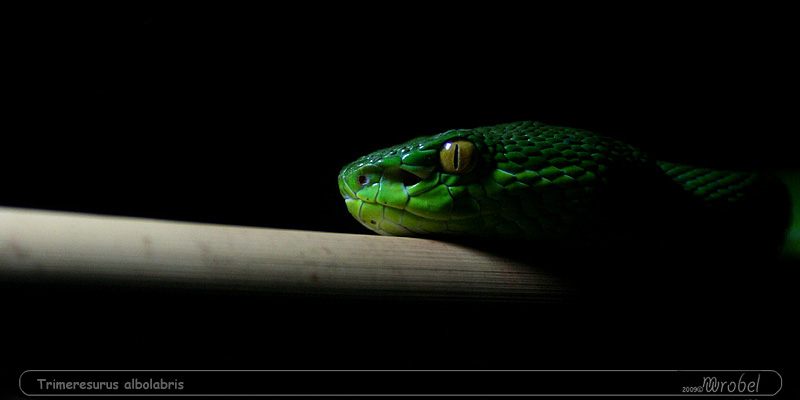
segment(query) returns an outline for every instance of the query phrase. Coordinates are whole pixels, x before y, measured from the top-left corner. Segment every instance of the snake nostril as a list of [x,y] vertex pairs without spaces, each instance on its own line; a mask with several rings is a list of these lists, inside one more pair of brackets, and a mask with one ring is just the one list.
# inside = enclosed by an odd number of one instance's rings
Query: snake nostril
[[362,185],[362,186],[367,184],[369,180],[367,176],[365,175],[359,175],[357,178],[357,180],[358,184]]

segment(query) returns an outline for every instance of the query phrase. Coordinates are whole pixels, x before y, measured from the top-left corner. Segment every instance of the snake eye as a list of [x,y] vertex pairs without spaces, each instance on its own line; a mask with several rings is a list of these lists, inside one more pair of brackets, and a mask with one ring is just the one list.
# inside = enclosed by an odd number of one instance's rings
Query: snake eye
[[446,173],[455,174],[465,174],[471,171],[475,166],[477,158],[477,150],[475,145],[471,142],[464,140],[447,141],[440,152],[440,159],[442,168]]

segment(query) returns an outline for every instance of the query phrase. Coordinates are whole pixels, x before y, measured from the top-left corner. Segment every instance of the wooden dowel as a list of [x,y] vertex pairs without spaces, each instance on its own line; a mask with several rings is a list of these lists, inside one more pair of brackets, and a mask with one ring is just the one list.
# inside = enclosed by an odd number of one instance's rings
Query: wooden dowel
[[254,290],[277,294],[430,299],[434,298],[555,302],[569,298],[570,290],[561,279],[532,266],[454,244],[422,239],[230,226],[11,208],[0,208],[0,277],[7,279],[23,278],[27,281],[93,280],[118,284],[182,284],[198,288]]

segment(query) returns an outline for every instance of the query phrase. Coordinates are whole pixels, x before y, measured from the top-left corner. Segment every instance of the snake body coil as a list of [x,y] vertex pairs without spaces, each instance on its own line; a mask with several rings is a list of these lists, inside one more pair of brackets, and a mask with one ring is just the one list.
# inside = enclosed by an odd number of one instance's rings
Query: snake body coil
[[706,225],[738,219],[738,210],[754,208],[765,187],[775,188],[774,182],[765,174],[714,170],[652,160],[644,153],[629,144],[583,130],[526,121],[472,129],[450,130],[434,136],[422,137],[364,156],[344,167],[339,174],[339,188],[350,213],[367,228],[384,235],[461,235],[507,239],[544,239],[590,235],[605,235],[609,232],[671,225],[680,229],[696,229],[689,224]]

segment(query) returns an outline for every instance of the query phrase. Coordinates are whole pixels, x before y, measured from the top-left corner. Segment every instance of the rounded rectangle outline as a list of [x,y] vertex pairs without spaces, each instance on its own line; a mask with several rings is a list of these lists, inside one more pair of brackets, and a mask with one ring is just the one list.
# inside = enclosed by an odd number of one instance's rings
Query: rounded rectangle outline
[[[283,370],[270,369],[266,370],[193,370],[189,369],[165,370],[156,369],[150,370],[142,370],[134,369],[130,370],[120,369],[103,370],[91,369],[77,369],[75,370],[26,370],[21,373],[18,379],[18,389],[26,396],[109,396],[116,397],[139,396],[153,396],[164,397],[175,396],[179,397],[186,396],[204,396],[208,397],[227,396],[267,397],[276,396],[287,396],[286,394],[258,394],[254,395],[230,394],[100,394],[29,394],[22,390],[21,381],[23,375],[29,372],[302,372],[451,372],[771,372],[776,374],[779,379],[780,386],[773,394],[756,394],[762,396],[773,397],[782,391],[783,380],[782,375],[775,370],[624,370],[563,370],[559,369],[553,370],[517,370],[511,369],[489,370],[395,370],[371,370],[355,369],[335,370],[331,369],[315,370],[299,370],[295,369]],[[593,394],[580,395],[590,397],[629,396],[650,396],[654,397],[673,396],[707,396],[711,397],[726,396],[755,396],[751,394],[737,393],[725,394]],[[297,393],[288,396],[352,396],[359,397],[380,395],[376,394],[305,394]],[[574,396],[570,394],[509,394],[500,396],[506,397],[529,396]],[[452,394],[419,394],[423,396],[444,397],[455,396]],[[495,396],[488,394],[460,394],[457,396]]]

